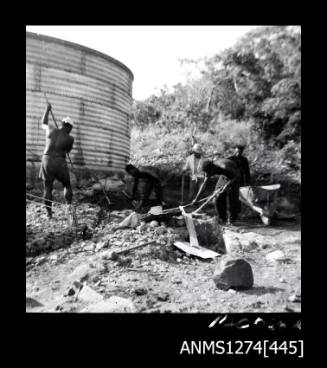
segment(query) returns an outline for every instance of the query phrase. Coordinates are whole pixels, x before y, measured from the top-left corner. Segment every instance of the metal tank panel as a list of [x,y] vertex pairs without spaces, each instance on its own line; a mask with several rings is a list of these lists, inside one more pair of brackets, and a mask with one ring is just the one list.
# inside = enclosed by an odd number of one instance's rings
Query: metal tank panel
[[26,159],[28,163],[40,162],[45,143],[45,133],[41,126],[41,120],[46,104],[44,93],[45,91],[53,109],[54,114],[58,123],[66,116],[70,116],[76,123],[72,132],[75,139],[75,143],[70,155],[74,165],[91,169],[100,169],[106,171],[120,171],[129,160],[130,150],[130,115],[132,103],[132,90],[133,74],[125,65],[114,59],[97,51],[69,42],[42,35],[26,32]]

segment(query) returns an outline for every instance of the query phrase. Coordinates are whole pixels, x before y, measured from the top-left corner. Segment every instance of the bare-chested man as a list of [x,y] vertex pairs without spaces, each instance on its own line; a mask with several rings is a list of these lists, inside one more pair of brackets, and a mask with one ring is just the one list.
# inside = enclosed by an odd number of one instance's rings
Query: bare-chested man
[[42,119],[42,128],[46,130],[46,144],[42,160],[39,177],[43,180],[44,186],[44,202],[46,205],[47,214],[49,219],[52,218],[52,193],[54,180],[57,179],[64,187],[64,196],[67,204],[70,206],[72,202],[72,191],[69,172],[66,160],[66,154],[70,152],[73,146],[74,140],[70,133],[74,125],[73,121],[68,117],[62,120],[62,125],[60,129],[48,124],[48,115],[51,109],[51,105],[48,103]]

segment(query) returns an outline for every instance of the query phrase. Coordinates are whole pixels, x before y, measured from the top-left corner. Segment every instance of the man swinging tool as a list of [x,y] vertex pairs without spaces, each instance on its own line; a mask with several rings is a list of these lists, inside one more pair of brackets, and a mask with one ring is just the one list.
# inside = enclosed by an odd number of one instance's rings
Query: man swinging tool
[[238,167],[233,161],[226,159],[220,159],[214,163],[208,160],[204,161],[202,168],[205,175],[205,179],[192,203],[196,203],[198,199],[205,187],[209,178],[216,175],[220,175],[216,185],[215,191],[219,189],[225,189],[214,198],[214,202],[218,216],[219,216],[220,220],[229,224],[233,223],[237,218],[239,210],[239,184],[240,172]]
[[65,200],[68,206],[67,212],[70,212],[73,194],[72,191],[69,172],[66,160],[66,154],[70,152],[73,146],[74,140],[70,133],[74,125],[73,121],[68,117],[64,118],[60,129],[48,124],[48,116],[51,109],[51,104],[48,102],[42,120],[42,127],[46,132],[46,144],[42,159],[39,177],[43,180],[44,188],[44,203],[48,206],[46,207],[48,218],[52,219],[52,210],[51,206],[53,185],[55,178],[64,185],[64,194]]

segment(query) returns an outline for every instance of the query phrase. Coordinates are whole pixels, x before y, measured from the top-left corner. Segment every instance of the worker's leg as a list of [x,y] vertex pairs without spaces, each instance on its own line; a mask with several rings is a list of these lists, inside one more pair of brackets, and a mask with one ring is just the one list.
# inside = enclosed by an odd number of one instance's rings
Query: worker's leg
[[65,183],[64,186],[64,197],[67,204],[71,204],[72,202],[73,194],[72,190],[71,185],[70,183]]
[[71,185],[70,180],[69,170],[65,159],[59,157],[56,161],[56,179],[63,185],[64,189],[64,197],[66,202],[69,206],[72,202],[73,194]]
[[190,180],[189,187],[189,200],[193,200],[195,197],[198,191],[197,190],[197,184],[195,180],[192,180],[192,178],[188,179]]
[[55,179],[53,168],[53,161],[51,157],[47,155],[43,155],[40,170],[39,177],[42,179],[44,188],[44,204],[46,205],[46,209],[48,217],[48,218],[52,218],[52,197],[53,183]]
[[66,214],[71,227],[72,225],[76,219],[75,211],[72,205],[72,202],[73,194],[71,185],[70,180],[69,170],[65,159],[63,158],[57,158],[56,161],[56,179],[63,185],[64,189],[64,196],[66,204]]
[[226,193],[223,193],[219,195],[219,196],[216,200],[215,205],[218,216],[221,221],[226,222],[227,218],[226,211]]
[[237,220],[240,210],[239,189],[239,185],[238,181],[235,181],[229,189],[227,193],[227,207],[228,215],[230,222],[233,222]]
[[143,207],[147,205],[149,198],[153,189],[153,184],[150,182],[146,182],[141,188],[141,199],[136,208],[134,209],[138,210],[142,210]]
[[[226,191],[223,191],[225,192],[219,194],[216,201],[216,210],[221,221],[226,222],[227,218],[227,212],[226,214],[227,208],[226,207],[227,198]],[[224,187],[228,180],[224,175],[220,175],[216,185],[215,190],[216,191]]]
[[226,211],[227,223],[231,224],[234,220],[233,216],[234,214],[234,210],[233,195],[230,190],[227,190],[226,193]]
[[77,225],[76,209],[75,208],[72,204],[72,200],[73,196],[72,190],[70,182],[66,182],[62,185],[64,185],[64,197],[67,205],[66,212],[70,226],[73,226],[73,224]]
[[43,181],[44,187],[44,204],[46,205],[46,209],[48,217],[50,220],[52,217],[52,199],[53,181]]
[[160,205],[161,203],[162,205],[163,198],[163,194],[162,187],[160,182],[159,182],[154,185],[154,190],[156,197],[156,198]]
[[235,189],[235,204],[236,212],[235,216],[237,220],[241,211],[240,191],[240,181],[239,179],[236,183],[235,181],[235,186],[234,191]]

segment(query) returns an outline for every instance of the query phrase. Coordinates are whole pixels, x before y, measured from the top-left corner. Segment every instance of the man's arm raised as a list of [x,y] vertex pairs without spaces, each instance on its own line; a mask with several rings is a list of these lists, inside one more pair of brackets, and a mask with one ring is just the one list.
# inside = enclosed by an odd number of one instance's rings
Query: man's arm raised
[[47,103],[47,106],[44,112],[42,119],[42,129],[46,130],[47,133],[53,129],[53,127],[50,127],[48,124],[48,116],[51,109],[52,108],[50,103]]

